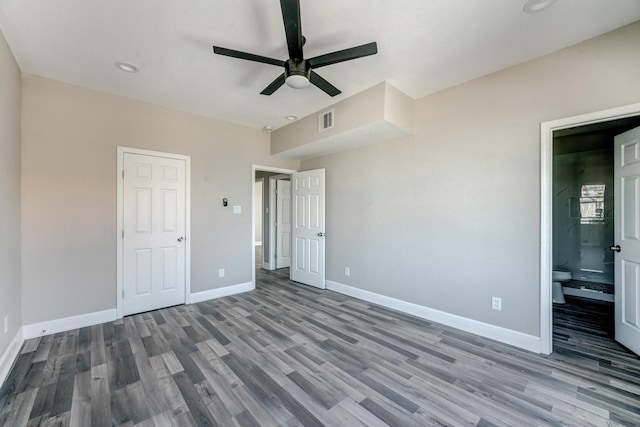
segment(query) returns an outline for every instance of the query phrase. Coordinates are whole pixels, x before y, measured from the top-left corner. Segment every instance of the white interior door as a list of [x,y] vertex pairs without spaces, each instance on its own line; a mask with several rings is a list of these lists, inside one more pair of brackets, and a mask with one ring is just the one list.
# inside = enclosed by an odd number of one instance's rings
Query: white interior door
[[279,180],[276,181],[276,268],[281,268],[290,267],[291,259],[291,182],[288,180]]
[[186,248],[186,160],[130,153],[124,153],[123,170],[123,314],[127,315],[184,303],[186,294],[185,280]]
[[264,180],[262,178],[254,183],[254,216],[254,223],[255,233],[254,240],[255,246],[259,246],[263,244],[263,220],[264,216],[263,199],[263,184]]
[[620,253],[615,255],[615,326],[616,340],[637,354],[640,354],[640,127],[616,136],[615,141],[614,189],[615,201],[615,239],[620,248]]
[[292,253],[290,274],[291,280],[321,288],[325,288],[325,178],[325,169],[320,169],[295,173],[291,175],[292,195]]

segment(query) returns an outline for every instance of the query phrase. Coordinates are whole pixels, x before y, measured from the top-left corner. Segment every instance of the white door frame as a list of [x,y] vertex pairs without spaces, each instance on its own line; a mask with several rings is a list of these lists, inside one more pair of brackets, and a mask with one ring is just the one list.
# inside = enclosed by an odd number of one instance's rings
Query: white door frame
[[[290,175],[298,170],[266,166],[264,166],[253,164],[252,166],[250,179],[252,191],[251,204],[252,224],[251,237],[252,241],[250,246],[251,250],[252,270],[252,279],[253,287],[255,290],[256,283],[255,278],[256,274],[255,253],[255,246],[253,241],[255,233],[255,221],[252,219],[255,218],[255,187],[252,182],[255,182],[255,177],[256,171],[271,172]],[[273,236],[270,233],[270,242]],[[270,204],[271,202],[271,196],[270,198]],[[263,207],[264,205],[264,199],[263,201]],[[264,223],[263,225],[263,231],[264,229]],[[264,241],[263,243],[263,249],[264,247]],[[271,212],[271,206],[270,209],[270,214]]]
[[123,298],[124,256],[124,248],[122,236],[124,223],[124,180],[123,176],[124,164],[124,157],[125,153],[137,154],[183,160],[185,161],[185,171],[186,177],[185,184],[186,188],[185,201],[185,228],[185,303],[189,305],[191,301],[190,282],[190,219],[191,215],[190,196],[191,196],[190,167],[191,158],[190,156],[118,146],[117,149],[117,197],[116,201],[117,223],[116,231],[117,251],[117,275],[116,314],[117,318],[123,318],[123,306],[124,302]]
[[552,217],[553,213],[552,204],[553,158],[553,132],[558,130],[640,115],[640,103],[581,115],[541,123],[541,153],[540,174],[541,178],[540,219],[540,303],[540,353],[551,354],[553,337],[552,332],[552,270],[553,266],[552,253]]

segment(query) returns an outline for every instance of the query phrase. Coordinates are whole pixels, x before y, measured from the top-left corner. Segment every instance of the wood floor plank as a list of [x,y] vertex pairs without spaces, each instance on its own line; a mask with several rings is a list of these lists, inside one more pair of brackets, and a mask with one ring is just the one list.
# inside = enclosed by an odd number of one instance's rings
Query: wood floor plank
[[31,389],[17,395],[12,401],[12,406],[16,409],[13,411],[2,411],[0,414],[0,425],[7,426],[22,426],[28,423],[30,414],[38,391],[37,389]]
[[86,426],[91,425],[91,370],[86,370],[75,375],[70,418],[70,426]]
[[185,372],[177,372],[173,377],[189,409],[191,415],[194,419],[197,426],[215,426],[219,425],[215,420],[213,416],[209,411],[207,406],[203,401],[195,386],[189,377]]
[[194,361],[200,369],[208,383],[214,387],[214,391],[219,397],[231,417],[239,415],[247,410],[243,403],[233,391],[233,386],[221,375],[214,368],[206,359],[203,355],[197,353],[193,355]]
[[99,365],[94,365],[91,370],[91,375],[92,379],[91,386],[91,426],[106,426],[111,425],[111,398],[108,383],[108,375],[107,364],[105,363]]

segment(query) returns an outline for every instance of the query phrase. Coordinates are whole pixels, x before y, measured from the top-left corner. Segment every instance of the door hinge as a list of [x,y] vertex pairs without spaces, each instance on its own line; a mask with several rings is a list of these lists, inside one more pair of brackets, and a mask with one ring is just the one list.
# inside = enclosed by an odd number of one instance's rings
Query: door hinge
[[121,233],[122,238],[124,238],[124,230],[122,230]]
[[122,171],[122,176],[123,180],[125,176],[125,172],[123,169]]
[[124,298],[124,289],[122,289],[122,298]]

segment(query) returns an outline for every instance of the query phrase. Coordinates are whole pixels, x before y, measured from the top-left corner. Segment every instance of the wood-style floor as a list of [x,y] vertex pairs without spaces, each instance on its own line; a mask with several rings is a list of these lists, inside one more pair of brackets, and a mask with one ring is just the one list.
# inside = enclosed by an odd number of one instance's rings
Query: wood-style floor
[[[574,425],[640,425],[640,361],[603,334],[590,330],[599,324],[573,320],[556,330],[554,355],[541,356],[329,291],[319,290],[289,282],[283,273],[260,272],[258,289],[253,292],[131,316],[114,322],[28,340],[0,393],[0,425],[147,426],[179,425],[260,426],[380,426],[470,425],[483,426]],[[593,316],[568,297],[569,303],[559,308],[558,320],[570,319],[572,309],[582,318]]]

